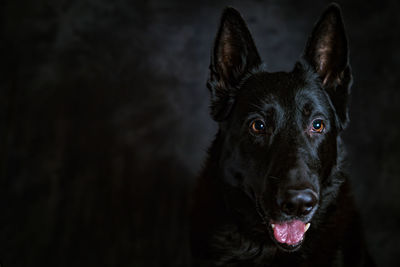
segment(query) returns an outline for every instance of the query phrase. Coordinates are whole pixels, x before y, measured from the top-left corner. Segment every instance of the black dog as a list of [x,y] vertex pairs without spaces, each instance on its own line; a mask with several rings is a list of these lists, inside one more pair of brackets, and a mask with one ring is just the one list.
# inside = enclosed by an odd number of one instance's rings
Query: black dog
[[239,13],[231,7],[224,11],[212,54],[208,87],[211,92],[211,112],[213,119],[219,123],[219,130],[211,148],[197,189],[192,221],[192,251],[201,266],[374,266],[365,248],[362,233],[342,164],[344,151],[340,137],[342,131],[348,123],[348,100],[352,77],[348,59],[348,45],[339,7],[332,3],[317,23],[307,44],[303,55],[291,72],[270,73],[265,70],[249,31]]

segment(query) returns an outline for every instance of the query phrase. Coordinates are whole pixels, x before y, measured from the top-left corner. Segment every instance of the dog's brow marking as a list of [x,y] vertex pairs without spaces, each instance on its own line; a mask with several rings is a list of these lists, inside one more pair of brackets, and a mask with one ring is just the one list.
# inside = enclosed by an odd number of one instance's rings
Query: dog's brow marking
[[253,104],[255,103],[251,104],[251,108],[252,107],[258,110],[263,110],[264,109],[261,105],[257,104]]

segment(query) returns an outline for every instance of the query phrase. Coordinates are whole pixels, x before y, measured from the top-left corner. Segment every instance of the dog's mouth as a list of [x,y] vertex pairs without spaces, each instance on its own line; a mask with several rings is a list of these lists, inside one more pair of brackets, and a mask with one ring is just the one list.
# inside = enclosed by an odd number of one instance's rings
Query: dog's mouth
[[304,241],[306,232],[308,231],[311,225],[309,219],[305,222],[298,219],[287,220],[279,221],[269,220],[269,224],[268,222],[266,213],[259,203],[260,203],[257,199],[256,204],[256,209],[258,213],[262,219],[264,225],[266,225],[271,238],[277,246],[279,248],[284,251],[289,252],[293,252],[299,249]]
[[287,251],[294,251],[298,249],[301,245],[305,237],[305,234],[310,227],[310,223],[305,223],[299,220],[290,220],[292,221],[278,222],[272,222],[271,220],[270,227],[270,232],[275,242],[282,250]]

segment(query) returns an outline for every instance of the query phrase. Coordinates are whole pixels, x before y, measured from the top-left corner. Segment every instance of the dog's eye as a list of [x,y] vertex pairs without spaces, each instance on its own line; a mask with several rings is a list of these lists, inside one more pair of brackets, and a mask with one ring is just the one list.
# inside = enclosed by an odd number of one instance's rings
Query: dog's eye
[[266,126],[264,121],[259,119],[256,120],[255,120],[251,123],[250,127],[253,132],[258,134],[263,133],[265,133],[266,129]]
[[315,133],[322,133],[325,127],[323,120],[319,119],[317,119],[312,122],[312,127],[311,131]]

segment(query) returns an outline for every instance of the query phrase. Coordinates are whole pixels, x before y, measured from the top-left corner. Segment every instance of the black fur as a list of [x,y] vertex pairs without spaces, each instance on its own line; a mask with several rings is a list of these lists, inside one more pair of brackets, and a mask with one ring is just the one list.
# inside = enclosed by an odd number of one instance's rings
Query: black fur
[[[269,73],[261,61],[249,31],[239,13],[231,7],[224,11],[212,54],[208,87],[211,93],[211,115],[219,124],[219,129],[211,148],[196,191],[192,222],[192,250],[198,264],[202,266],[374,266],[366,251],[357,212],[354,206],[347,178],[343,171],[344,150],[340,136],[348,121],[348,100],[352,79],[348,56],[347,41],[339,7],[332,3],[324,13],[316,25],[308,41],[303,55],[291,72]],[[286,247],[276,241],[270,225],[272,221],[284,222],[293,219],[310,222],[311,226],[300,246]],[[317,201],[306,215],[286,212],[281,203],[291,189],[312,191]],[[315,131],[312,125],[316,119],[322,120],[325,127],[321,133]],[[257,120],[263,122],[265,127],[259,132],[251,128]]]

